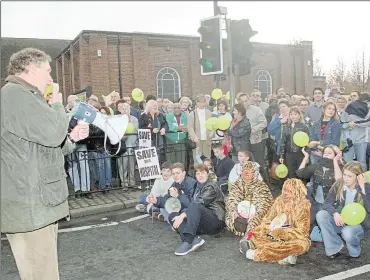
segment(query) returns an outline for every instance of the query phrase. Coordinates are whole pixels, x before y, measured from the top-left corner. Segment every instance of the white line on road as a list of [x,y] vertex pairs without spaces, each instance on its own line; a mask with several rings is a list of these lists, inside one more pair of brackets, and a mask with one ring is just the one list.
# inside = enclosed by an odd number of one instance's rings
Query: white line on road
[[320,278],[316,279],[317,280],[341,280],[356,276],[364,273],[370,272],[370,265],[365,265],[363,266],[335,274]]
[[[59,233],[65,233],[70,232],[81,231],[96,228],[100,228],[105,227],[118,225],[120,223],[116,222],[108,222],[106,223],[99,224],[93,225],[85,226],[69,228],[61,229],[58,230]],[[143,214],[145,215],[142,215],[125,220],[121,221],[121,223],[129,223],[138,220],[142,219],[149,216],[148,214]],[[7,240],[7,238],[2,236],[1,241]]]
[[149,217],[149,214],[143,214],[145,215],[141,215],[136,217],[134,217],[120,222],[123,223],[127,223],[141,219],[146,218],[144,217]]

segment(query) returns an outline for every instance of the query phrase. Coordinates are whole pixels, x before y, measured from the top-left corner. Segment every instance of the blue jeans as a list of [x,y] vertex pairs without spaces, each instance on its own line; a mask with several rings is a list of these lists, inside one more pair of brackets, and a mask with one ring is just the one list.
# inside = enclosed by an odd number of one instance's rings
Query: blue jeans
[[350,148],[348,152],[344,153],[343,152],[343,157],[346,162],[353,161],[354,156],[356,156],[357,161],[359,161],[360,162],[364,172],[367,170],[366,160],[367,144],[368,143],[358,143],[356,144],[355,144]]
[[107,186],[111,185],[112,174],[111,165],[111,160],[109,155],[104,151],[105,152],[98,152],[97,154],[97,158],[99,169],[99,189],[104,190]]
[[346,226],[341,227],[336,226],[333,215],[325,210],[322,210],[317,213],[316,218],[317,223],[321,230],[323,240],[325,248],[326,255],[330,256],[338,253],[343,245],[343,241],[338,234],[340,234],[346,243],[347,248],[348,252],[351,257],[358,257],[361,252],[361,246],[360,242],[364,237],[364,231],[361,225],[351,226]]

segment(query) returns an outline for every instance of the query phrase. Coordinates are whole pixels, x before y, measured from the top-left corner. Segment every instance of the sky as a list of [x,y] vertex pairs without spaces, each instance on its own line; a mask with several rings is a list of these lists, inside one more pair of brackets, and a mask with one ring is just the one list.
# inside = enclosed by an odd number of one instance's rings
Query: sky
[[[1,37],[30,38],[67,39],[74,39],[83,30],[98,30],[128,32],[142,32],[196,35],[200,19],[213,16],[213,1],[170,1],[100,2],[9,2],[2,1],[1,6]],[[286,44],[294,40],[312,41],[316,56],[320,61],[323,71],[327,73],[336,66],[339,56],[350,67],[356,58],[361,59],[364,50],[367,62],[370,58],[370,38],[368,28],[370,24],[370,2],[358,2],[354,1],[340,2],[329,1],[303,2],[288,2],[218,1],[219,6],[228,7],[228,17],[232,19],[249,19],[253,30],[258,31],[258,35],[253,37],[252,41],[269,43]]]

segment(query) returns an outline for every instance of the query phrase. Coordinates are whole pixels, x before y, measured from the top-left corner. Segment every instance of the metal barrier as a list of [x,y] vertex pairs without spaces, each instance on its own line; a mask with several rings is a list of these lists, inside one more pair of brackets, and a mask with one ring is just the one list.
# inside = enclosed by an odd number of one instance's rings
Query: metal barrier
[[[127,152],[120,156],[110,156],[104,150],[88,150],[86,144],[77,144],[76,150],[71,154],[66,157],[66,173],[69,175],[67,180],[70,192],[70,196],[86,193],[105,191],[110,189],[137,188],[145,189],[149,186],[150,182],[146,181],[141,181],[139,175],[134,151],[139,147],[127,147]],[[192,159],[192,150],[188,149],[184,141],[177,143],[167,140],[167,143],[162,147],[157,147],[157,151],[161,164],[165,161],[171,163],[180,162],[184,164],[188,171]]]

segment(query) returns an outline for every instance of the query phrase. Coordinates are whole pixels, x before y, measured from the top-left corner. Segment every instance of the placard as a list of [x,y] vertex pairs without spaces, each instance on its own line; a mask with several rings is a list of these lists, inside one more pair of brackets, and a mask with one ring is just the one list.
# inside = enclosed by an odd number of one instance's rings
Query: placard
[[138,166],[138,168],[141,180],[147,180],[152,179],[161,178],[161,173],[160,168],[157,151],[156,152],[156,147],[150,147],[152,148],[147,148],[135,150],[135,154]]
[[152,146],[151,143],[151,133],[150,129],[140,129],[138,130],[139,148],[150,148]]

